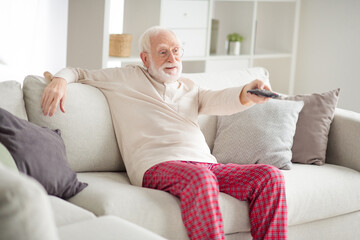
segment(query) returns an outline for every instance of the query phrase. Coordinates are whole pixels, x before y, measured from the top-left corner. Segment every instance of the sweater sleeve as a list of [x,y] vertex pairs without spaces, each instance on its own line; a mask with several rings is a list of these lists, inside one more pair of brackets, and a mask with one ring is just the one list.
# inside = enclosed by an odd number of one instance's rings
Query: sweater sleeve
[[64,68],[55,74],[54,76],[64,78],[68,83],[79,82],[80,80],[93,81],[102,81],[102,82],[111,80],[115,78],[117,74],[118,70],[118,68],[110,68],[94,70],[90,70],[78,68]]
[[243,86],[239,87],[236,87],[219,90],[210,90],[199,88],[199,114],[216,115],[229,115],[245,110],[249,108],[249,106],[245,106],[241,104],[239,97],[242,90]]

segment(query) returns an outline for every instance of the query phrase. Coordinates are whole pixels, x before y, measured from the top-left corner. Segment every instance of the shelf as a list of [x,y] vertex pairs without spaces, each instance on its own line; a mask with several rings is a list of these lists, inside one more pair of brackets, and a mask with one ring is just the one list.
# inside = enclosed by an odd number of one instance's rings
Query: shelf
[[214,2],[254,2],[257,0],[214,0]]
[[253,56],[253,59],[269,59],[286,58],[290,58],[293,56],[289,53],[274,53],[272,54],[257,54]]
[[274,3],[279,2],[295,2],[298,0],[258,0],[256,1],[260,3],[261,2],[270,2]]
[[215,2],[295,2],[298,0],[212,0]]
[[298,0],[214,0],[214,2],[295,2]]
[[232,55],[211,55],[206,59],[213,60],[232,60],[245,59],[249,59],[250,57],[250,55],[240,55],[236,56]]
[[293,55],[289,52],[285,52],[273,50],[267,49],[257,49],[255,54],[253,56],[254,59],[267,58],[289,58]]

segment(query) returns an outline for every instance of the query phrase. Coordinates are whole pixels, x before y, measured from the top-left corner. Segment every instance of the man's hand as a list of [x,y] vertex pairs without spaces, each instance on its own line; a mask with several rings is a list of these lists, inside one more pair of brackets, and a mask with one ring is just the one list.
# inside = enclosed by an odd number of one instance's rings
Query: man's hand
[[263,103],[264,103],[269,99],[265,97],[256,96],[255,94],[251,94],[247,92],[248,90],[253,89],[265,89],[271,91],[270,87],[266,85],[260,80],[255,80],[245,85],[242,90],[239,98],[242,105],[246,105],[246,106],[254,104]]
[[65,113],[65,108],[64,108],[66,96],[66,90],[67,84],[66,80],[62,78],[54,77],[49,72],[45,72],[44,77],[50,82],[44,90],[42,97],[41,107],[44,115],[46,116],[47,115],[52,116],[54,113],[60,101],[60,108],[63,113]]

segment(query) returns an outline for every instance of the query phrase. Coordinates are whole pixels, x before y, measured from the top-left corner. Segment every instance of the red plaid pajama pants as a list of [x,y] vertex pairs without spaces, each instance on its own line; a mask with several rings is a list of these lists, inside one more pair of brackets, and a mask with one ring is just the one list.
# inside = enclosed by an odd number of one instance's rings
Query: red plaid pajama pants
[[287,214],[284,179],[281,171],[274,167],[267,165],[246,165],[211,163],[205,163],[182,161],[169,161],[155,165],[146,172],[143,179],[143,187],[151,188],[166,191],[180,198],[182,218],[190,239],[208,240],[217,239],[225,239],[222,215],[219,206],[218,199],[219,191],[230,195],[240,200],[249,202],[249,213],[251,228],[251,232],[253,239],[286,239],[287,233]]

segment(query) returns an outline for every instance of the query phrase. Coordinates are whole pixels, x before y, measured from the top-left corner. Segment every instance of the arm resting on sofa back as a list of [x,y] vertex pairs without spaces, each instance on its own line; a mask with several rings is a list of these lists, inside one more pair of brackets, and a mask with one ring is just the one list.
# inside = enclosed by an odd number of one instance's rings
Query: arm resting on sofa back
[[329,138],[326,159],[326,163],[330,163],[347,167],[360,171],[360,113],[358,113],[342,109],[337,108],[335,112],[335,116],[330,128]]

